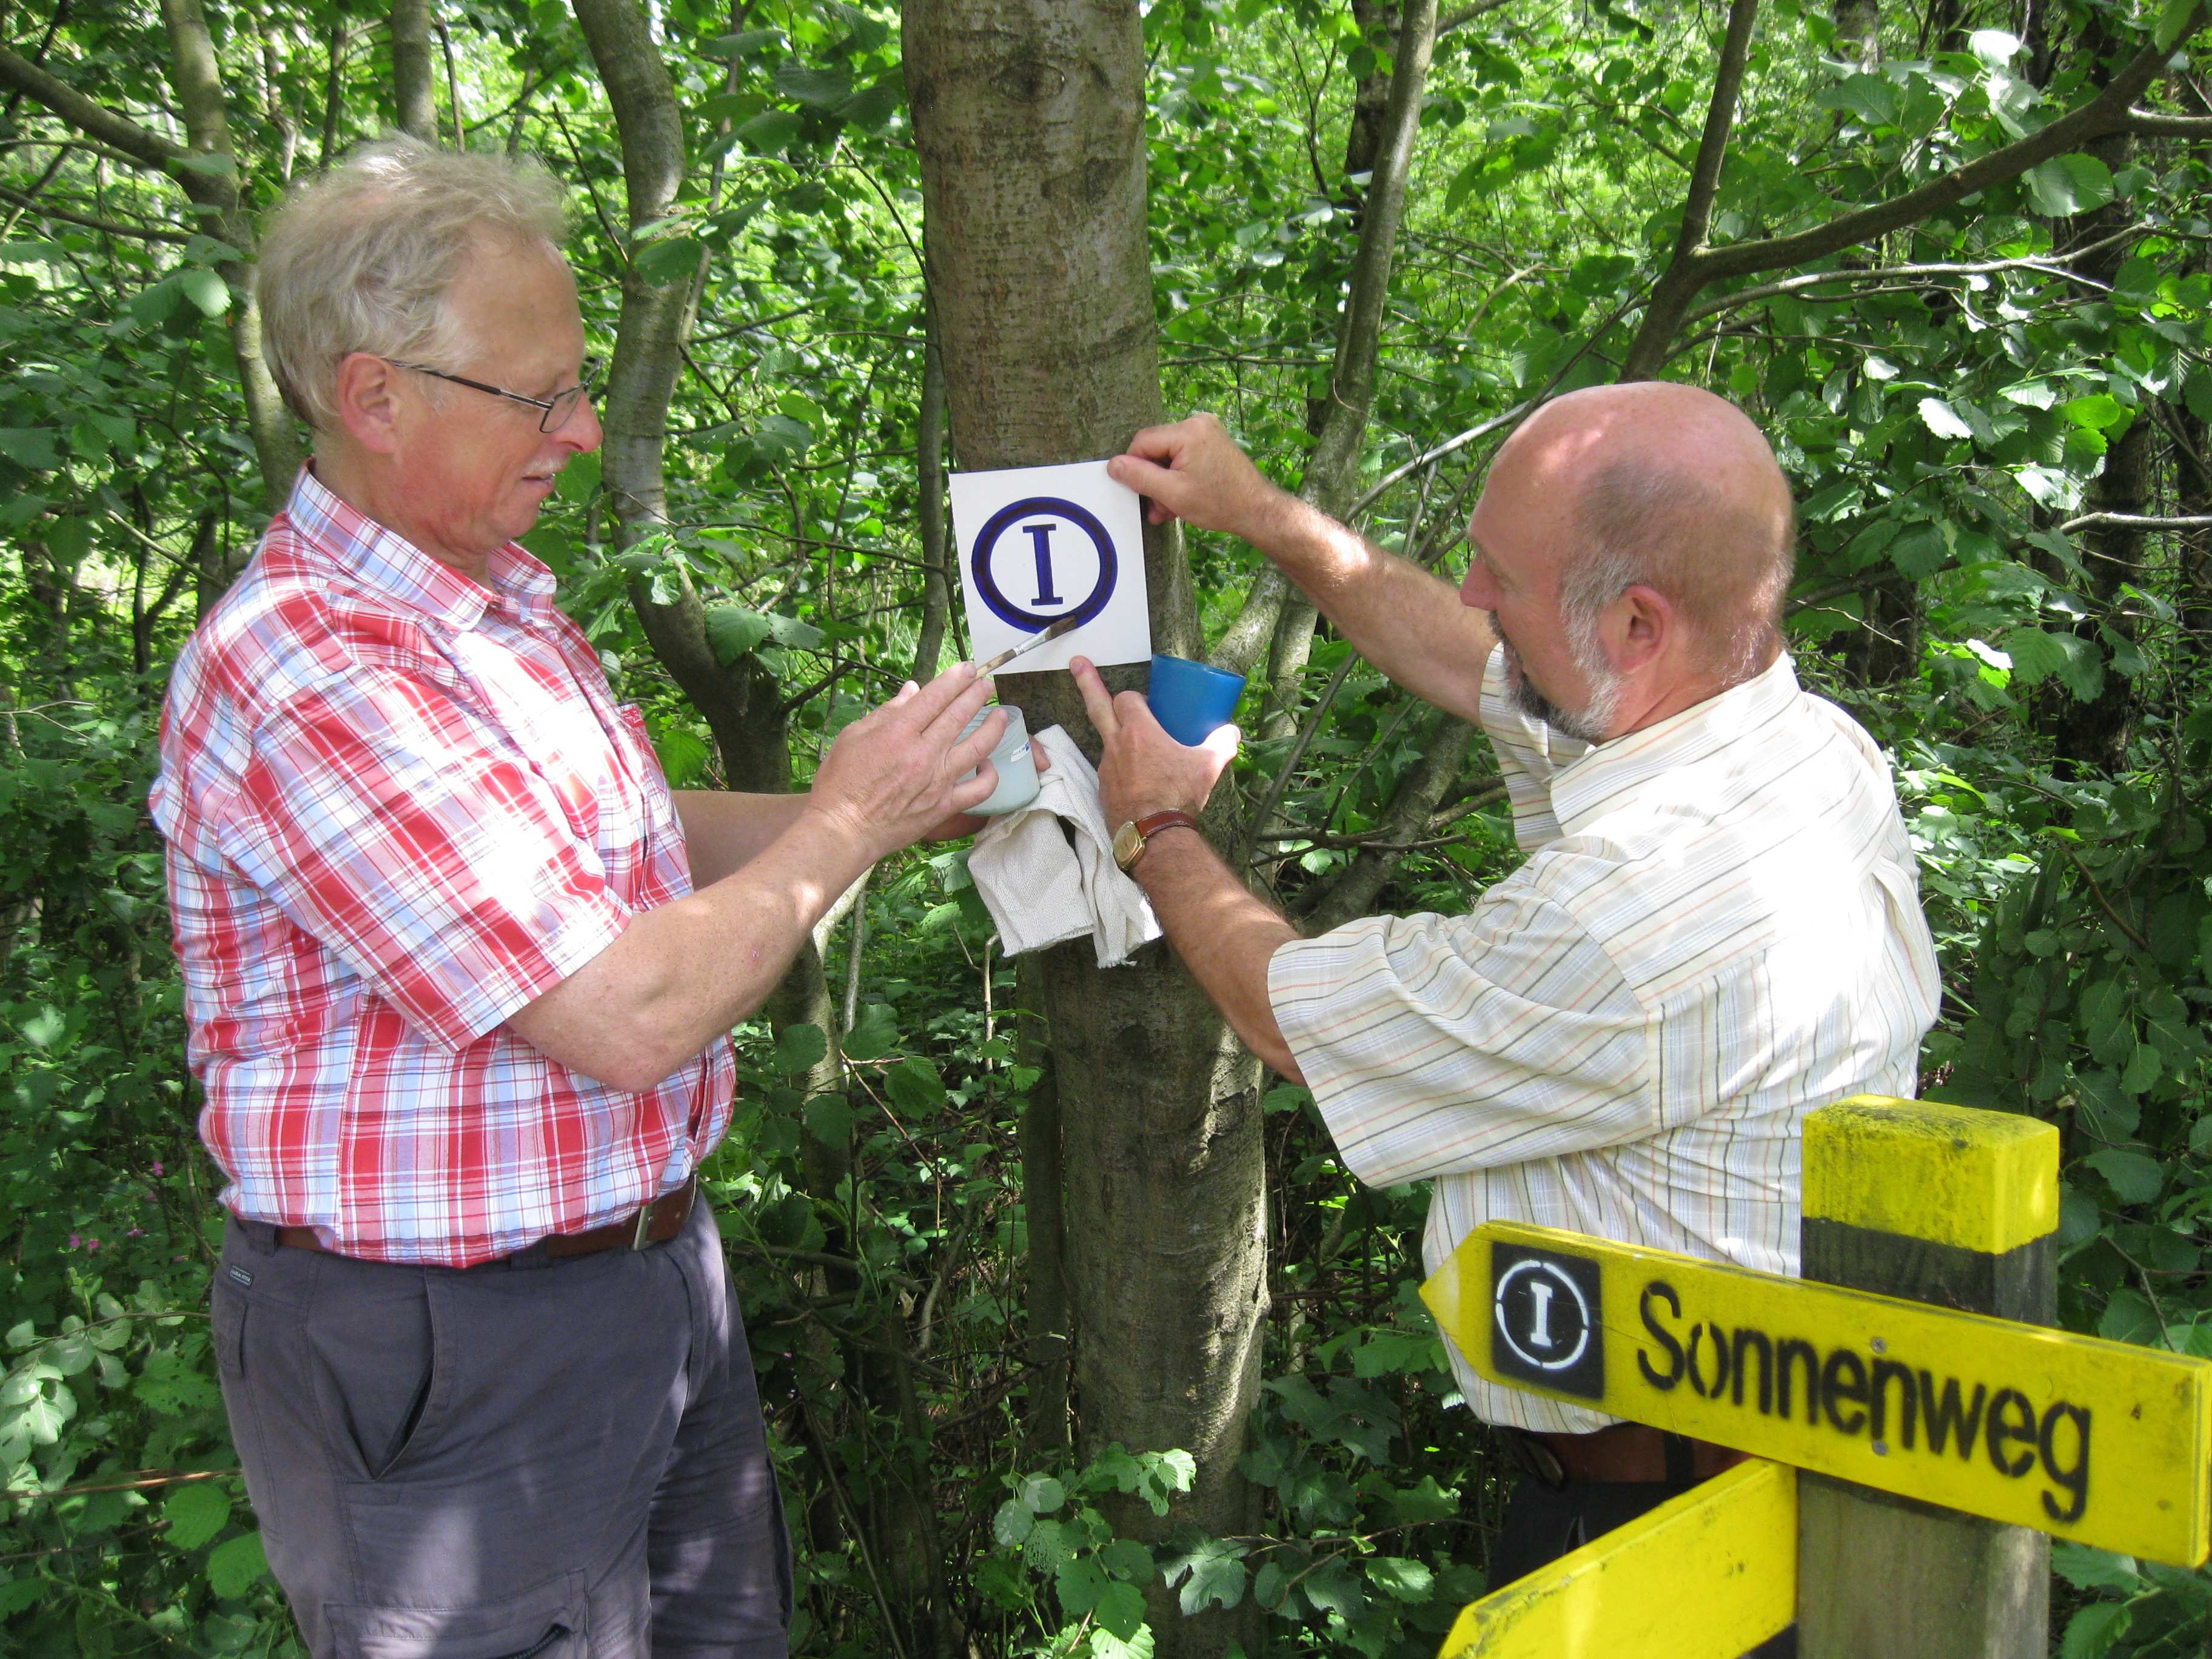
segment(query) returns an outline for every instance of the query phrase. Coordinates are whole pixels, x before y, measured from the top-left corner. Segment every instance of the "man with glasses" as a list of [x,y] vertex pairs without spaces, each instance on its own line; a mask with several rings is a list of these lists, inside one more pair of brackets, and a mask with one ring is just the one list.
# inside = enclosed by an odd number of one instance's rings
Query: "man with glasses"
[[696,1176],[732,1113],[731,1028],[763,1000],[830,902],[878,858],[922,836],[972,827],[958,815],[990,790],[1000,716],[959,739],[990,688],[963,665],[847,728],[803,795],[670,791],[635,708],[615,702],[593,649],[555,605],[552,574],[519,546],[565,465],[601,441],[556,185],[538,168],[396,139],[369,147],[288,201],[264,240],[258,274],[265,354],[289,404],[314,428],[313,457],[251,563],[181,654],[169,692],[153,808],[164,836],[206,1146],[225,1173],[228,1225],[210,1310],[226,1407],[270,1559],[314,1655],[783,1655],[790,1608],[789,1553],[741,1321]]

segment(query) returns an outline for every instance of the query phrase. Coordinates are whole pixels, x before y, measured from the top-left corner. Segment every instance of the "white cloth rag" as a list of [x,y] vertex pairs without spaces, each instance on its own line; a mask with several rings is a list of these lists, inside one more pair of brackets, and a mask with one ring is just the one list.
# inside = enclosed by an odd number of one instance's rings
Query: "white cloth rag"
[[1010,957],[1090,934],[1100,968],[1121,965],[1137,948],[1161,936],[1162,929],[1142,889],[1116,866],[1100,800],[1097,772],[1064,728],[1055,726],[1036,734],[1035,740],[1050,759],[1050,770],[1041,775],[1039,794],[1030,805],[994,818],[978,833],[968,862],[969,875],[999,928],[1002,948]]

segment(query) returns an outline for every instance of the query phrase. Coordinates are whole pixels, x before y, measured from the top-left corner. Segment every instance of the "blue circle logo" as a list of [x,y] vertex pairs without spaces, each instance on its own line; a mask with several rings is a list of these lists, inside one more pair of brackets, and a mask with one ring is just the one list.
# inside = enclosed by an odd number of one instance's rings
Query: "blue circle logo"
[[[1030,633],[1072,617],[1077,626],[1092,620],[1103,610],[1114,592],[1117,577],[1117,556],[1110,536],[1095,514],[1073,501],[1052,497],[1030,497],[1012,502],[996,512],[984,526],[973,545],[972,565],[975,592],[989,611],[1009,625]],[[1095,555],[1097,574],[1087,592],[1072,605],[1058,587],[1080,566],[1087,568]],[[1004,552],[1019,574],[1003,584],[994,567],[994,555]],[[1072,530],[1088,538],[1089,549],[1073,544],[1073,537],[1055,545],[1055,534]],[[1025,602],[1012,599],[1006,589],[1030,592]],[[1007,538],[1006,532],[1019,526],[1021,538]]]

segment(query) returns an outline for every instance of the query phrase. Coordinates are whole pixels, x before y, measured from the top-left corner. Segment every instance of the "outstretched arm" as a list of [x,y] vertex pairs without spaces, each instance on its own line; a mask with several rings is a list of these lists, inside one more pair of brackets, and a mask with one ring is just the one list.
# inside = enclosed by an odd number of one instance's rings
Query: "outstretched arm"
[[[1164,831],[1148,840],[1131,873],[1144,889],[1177,956],[1244,1043],[1267,1065],[1293,1081],[1304,1081],[1271,1008],[1267,966],[1277,948],[1299,935],[1290,921],[1249,891],[1199,834]],[[1178,744],[1158,726],[1143,696],[1132,690],[1114,697],[1088,660],[1079,657],[1070,665],[1091,719],[1105,744],[1100,764],[1100,802],[1109,825],[1132,821],[1166,809],[1200,813],[1217,779],[1236,754],[1239,735],[1234,726],[1224,726],[1195,748]]]
[[1177,516],[1201,528],[1226,531],[1241,537],[1277,565],[1369,662],[1416,696],[1470,722],[1478,720],[1484,669],[1496,641],[1485,614],[1464,605],[1452,586],[1405,558],[1388,553],[1317,509],[1266,481],[1212,415],[1200,413],[1175,424],[1146,428],[1133,438],[1128,453],[1109,461],[1110,476],[1148,498],[1154,523]]

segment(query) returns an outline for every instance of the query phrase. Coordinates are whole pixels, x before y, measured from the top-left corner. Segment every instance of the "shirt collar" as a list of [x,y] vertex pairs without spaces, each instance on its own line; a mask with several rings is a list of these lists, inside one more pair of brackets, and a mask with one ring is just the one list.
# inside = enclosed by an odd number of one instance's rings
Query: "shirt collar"
[[1660,775],[1694,765],[1778,719],[1802,696],[1791,659],[1785,652],[1759,674],[1665,720],[1592,748],[1553,775],[1550,788],[1555,815],[1565,834],[1578,834],[1628,791]]
[[285,514],[315,551],[335,562],[350,579],[459,632],[473,628],[489,606],[502,605],[529,623],[541,623],[552,610],[556,582],[550,569],[514,542],[504,544],[488,556],[484,583],[467,577],[343,501],[317,478],[311,466],[302,469]]

